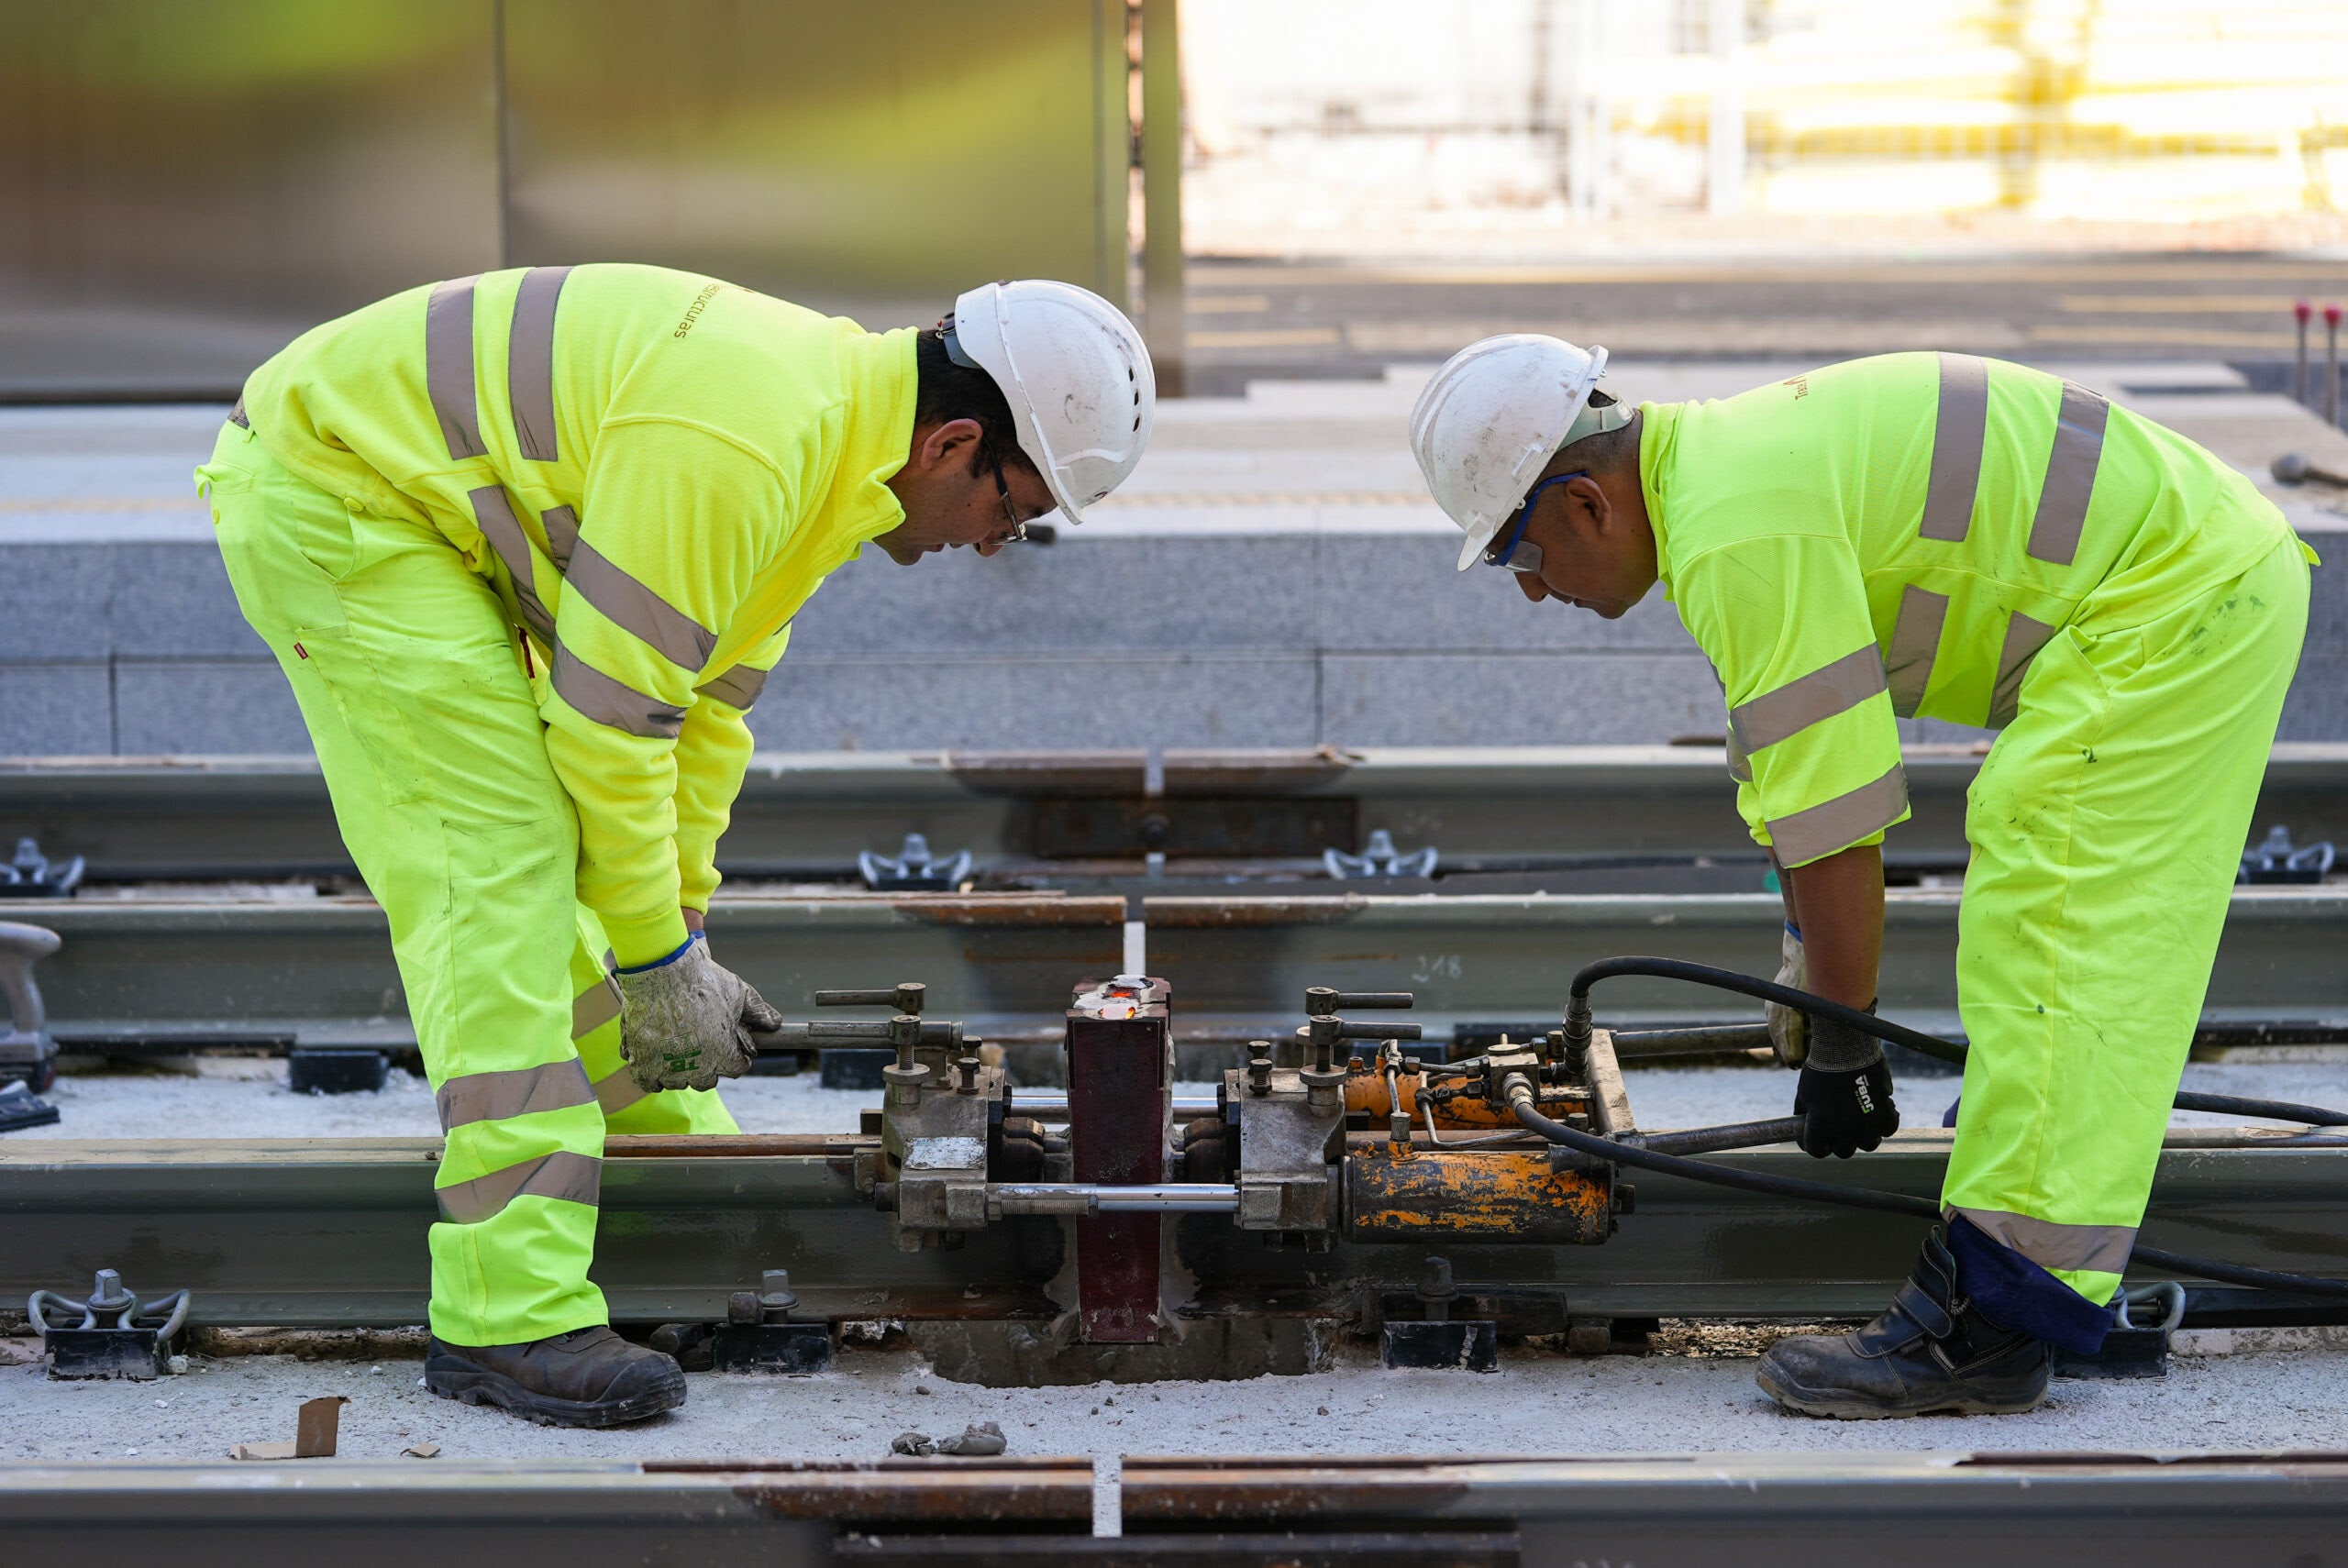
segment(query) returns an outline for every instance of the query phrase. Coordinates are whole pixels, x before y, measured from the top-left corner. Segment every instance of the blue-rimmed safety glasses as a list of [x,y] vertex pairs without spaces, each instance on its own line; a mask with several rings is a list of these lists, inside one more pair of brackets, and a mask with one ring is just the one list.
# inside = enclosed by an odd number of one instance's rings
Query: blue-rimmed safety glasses
[[1549,477],[1534,486],[1518,507],[1516,523],[1502,543],[1486,549],[1481,558],[1485,564],[1501,567],[1521,574],[1538,574],[1542,564],[1542,554],[1538,546],[1523,543],[1523,536],[1539,499],[1546,489],[1575,478],[1587,476],[1587,470],[1574,470]]

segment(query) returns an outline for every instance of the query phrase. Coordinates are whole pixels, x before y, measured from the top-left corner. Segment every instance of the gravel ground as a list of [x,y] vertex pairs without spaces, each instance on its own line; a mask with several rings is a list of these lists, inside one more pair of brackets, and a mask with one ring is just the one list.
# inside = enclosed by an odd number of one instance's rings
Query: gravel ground
[[[437,1132],[432,1095],[423,1079],[395,1071],[382,1092],[336,1097],[294,1095],[287,1088],[282,1060],[199,1059],[189,1065],[199,1073],[120,1072],[64,1077],[49,1098],[63,1113],[58,1125],[7,1134],[6,1138],[434,1136]],[[1767,1067],[1633,1068],[1627,1079],[1639,1124],[1652,1129],[1707,1125],[1790,1114],[1792,1078]],[[860,1109],[879,1105],[878,1091],[825,1090],[811,1077],[752,1077],[726,1086],[724,1093],[744,1131],[767,1132],[853,1131]],[[2297,1100],[2348,1110],[2348,1056],[2336,1063],[2197,1064],[2187,1067],[2184,1085],[2195,1090]],[[1905,1126],[1935,1127],[1958,1090],[1955,1077],[1915,1077],[1899,1088]],[[2177,1123],[2216,1123],[2235,1119],[2180,1111]],[[1185,1084],[1180,1095],[1212,1095],[1210,1084]]]
[[194,1358],[188,1374],[150,1384],[49,1382],[37,1366],[0,1366],[0,1462],[139,1458],[219,1459],[235,1441],[290,1439],[302,1399],[342,1394],[341,1457],[390,1459],[413,1441],[437,1442],[444,1459],[564,1457],[880,1458],[899,1432],[957,1433],[972,1421],[998,1421],[1016,1455],[1250,1453],[1572,1454],[1712,1451],[2271,1449],[2338,1447],[2348,1398],[2348,1349],[2178,1357],[2163,1381],[2055,1383],[2048,1403],[2026,1416],[1852,1423],[1814,1420],[1780,1412],[1755,1386],[1749,1353],[1574,1358],[1512,1349],[1498,1375],[1391,1371],[1351,1364],[1326,1374],[1222,1384],[991,1390],[938,1381],[908,1352],[848,1351],[834,1372],[807,1379],[694,1375],[681,1411],[616,1433],[554,1430],[434,1397],[420,1388],[420,1356],[351,1363],[277,1356]]

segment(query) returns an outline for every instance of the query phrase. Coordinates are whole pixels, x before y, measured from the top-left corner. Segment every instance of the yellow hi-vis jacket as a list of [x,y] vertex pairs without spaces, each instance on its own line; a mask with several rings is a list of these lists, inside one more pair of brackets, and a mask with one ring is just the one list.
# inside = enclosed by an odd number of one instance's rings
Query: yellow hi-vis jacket
[[885,482],[906,460],[917,391],[913,333],[880,334],[704,277],[655,267],[615,264],[504,270],[407,291],[308,332],[253,373],[236,415],[284,467],[352,505],[437,529],[492,583],[544,661],[541,706],[549,756],[581,819],[580,899],[597,912],[622,966],[657,960],[686,939],[680,906],[703,909],[718,880],[713,858],[753,746],[744,716],[784,648],[790,620],[828,573],[904,517]]
[[1643,405],[1642,480],[1664,586],[1725,688],[1731,768],[1752,836],[1793,867],[1879,838],[1909,812],[1895,717],[1925,716],[1998,729],[2014,719],[2032,657],[2066,627],[2088,635],[2143,624],[2249,569],[2290,534],[2287,523],[2249,480],[2190,441],[2059,377],[2012,364],[1955,354],[1905,353],[1840,363],[1717,403]]

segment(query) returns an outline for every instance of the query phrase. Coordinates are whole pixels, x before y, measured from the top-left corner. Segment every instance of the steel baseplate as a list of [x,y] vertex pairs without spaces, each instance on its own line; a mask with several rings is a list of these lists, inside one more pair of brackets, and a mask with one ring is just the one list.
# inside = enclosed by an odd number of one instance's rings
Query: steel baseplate
[[1480,1373],[1499,1372],[1499,1326],[1495,1321],[1467,1320],[1452,1321],[1389,1321],[1381,1331],[1381,1359],[1386,1369],[1452,1369]]

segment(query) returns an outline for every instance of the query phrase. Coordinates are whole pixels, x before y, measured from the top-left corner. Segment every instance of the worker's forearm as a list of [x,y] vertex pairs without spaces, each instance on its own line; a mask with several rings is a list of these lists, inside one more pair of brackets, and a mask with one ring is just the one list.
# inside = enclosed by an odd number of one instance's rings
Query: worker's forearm
[[1884,909],[1882,866],[1879,845],[1858,845],[1791,870],[1785,876],[1797,924],[1802,934],[1810,991],[1851,1007],[1864,1009],[1877,999]]

